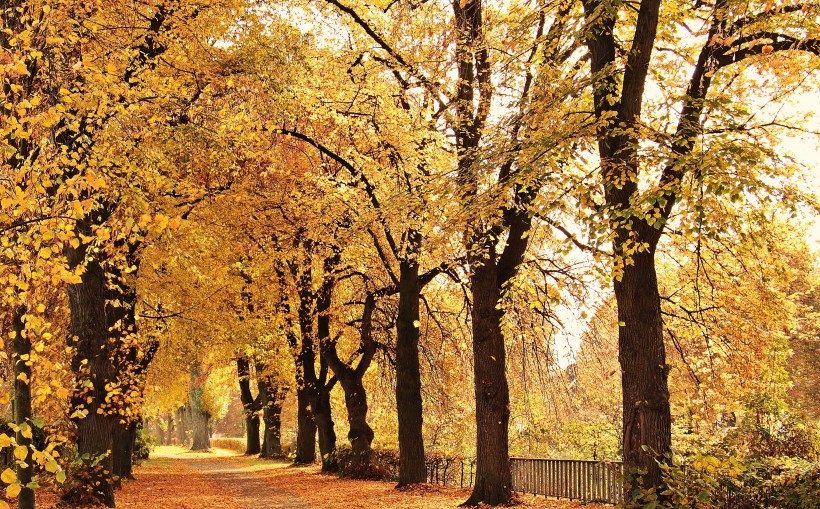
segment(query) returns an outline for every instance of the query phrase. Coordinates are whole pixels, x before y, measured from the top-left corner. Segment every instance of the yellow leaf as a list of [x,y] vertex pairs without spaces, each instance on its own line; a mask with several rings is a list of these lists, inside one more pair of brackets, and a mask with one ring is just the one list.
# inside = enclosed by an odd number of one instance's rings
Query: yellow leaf
[[14,456],[19,460],[23,461],[27,458],[28,454],[28,447],[24,446],[20,445],[22,446],[17,446],[14,450]]
[[46,462],[45,468],[47,472],[53,473],[58,471],[59,467],[57,461],[53,460]]
[[4,501],[2,500],[0,500],[0,509],[10,509],[9,505]]
[[43,313],[45,310],[46,309],[45,305],[41,303],[41,304],[38,305],[37,308],[36,307],[38,313]]
[[0,435],[0,448],[4,448],[9,446],[12,442],[12,440],[9,436],[4,433]]
[[0,480],[8,484],[13,483],[17,481],[17,477],[15,472],[10,468],[6,468],[0,475]]
[[15,483],[9,485],[6,489],[6,493],[7,497],[12,498],[14,498],[18,496],[21,490],[21,486],[20,484],[15,482]]

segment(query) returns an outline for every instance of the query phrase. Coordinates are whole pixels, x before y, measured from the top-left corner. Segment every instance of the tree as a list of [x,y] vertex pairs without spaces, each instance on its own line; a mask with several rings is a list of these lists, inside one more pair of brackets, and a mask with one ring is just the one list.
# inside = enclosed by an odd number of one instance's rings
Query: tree
[[243,357],[238,357],[236,360],[238,377],[239,375],[240,396],[245,415],[246,443],[245,455],[259,454],[261,452],[260,435],[260,427],[259,412],[265,404],[262,400],[262,392],[257,392],[256,398],[252,394],[250,388],[251,381],[250,366],[248,359]]
[[[642,1],[636,16],[623,14],[608,2],[583,1],[593,86],[594,111],[598,122],[596,135],[600,160],[599,172],[616,263],[613,283],[618,309],[619,331],[619,358],[623,374],[623,437],[625,470],[633,474],[643,473],[643,484],[648,490],[661,485],[661,470],[657,460],[671,447],[671,418],[668,384],[668,367],[663,337],[663,324],[655,259],[661,237],[670,220],[676,204],[686,200],[687,186],[692,185],[695,196],[718,195],[726,188],[712,187],[705,183],[710,172],[694,155],[708,151],[711,137],[703,141],[705,118],[714,104],[708,97],[713,84],[724,70],[743,65],[755,57],[777,52],[806,50],[817,54],[817,42],[800,35],[789,35],[789,23],[778,29],[770,25],[777,19],[794,20],[802,6],[757,11],[755,6],[721,1],[712,6],[698,6],[710,29],[698,38],[699,54],[689,76],[686,92],[681,97],[676,129],[669,136],[668,148],[658,162],[660,174],[649,164],[643,164],[641,144],[647,137],[643,119],[646,87],[653,65],[664,65],[652,60],[653,52],[667,35],[660,21],[664,14],[660,2],[653,0]],[[624,59],[619,56],[618,32],[625,29],[633,35]],[[645,175],[656,183],[649,189],[640,189]],[[742,180],[733,182],[723,179],[722,185],[732,188],[743,185]]]

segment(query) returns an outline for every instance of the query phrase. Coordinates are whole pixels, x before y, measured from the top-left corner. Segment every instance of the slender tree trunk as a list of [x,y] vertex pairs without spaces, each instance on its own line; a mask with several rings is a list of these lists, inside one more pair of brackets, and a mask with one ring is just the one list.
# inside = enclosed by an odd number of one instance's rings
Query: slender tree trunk
[[399,456],[399,487],[411,484],[426,482],[426,472],[423,437],[423,415],[418,345],[419,341],[419,297],[420,293],[419,268],[415,260],[402,260],[400,266],[399,299],[397,323],[396,364],[396,395],[398,426]]
[[175,423],[174,416],[171,412],[167,412],[165,420],[166,422],[166,427],[163,441],[163,445],[172,445],[175,439],[176,427]]
[[625,267],[622,279],[614,284],[618,307],[619,333],[619,360],[622,372],[623,408],[623,456],[625,472],[645,471],[642,481],[644,486],[653,487],[662,485],[662,473],[655,459],[671,449],[671,416],[668,385],[668,367],[666,363],[660,303],[654,261],[654,252],[647,251],[633,255],[634,264]]
[[254,398],[250,389],[250,365],[248,359],[241,357],[236,360],[238,372],[240,391],[240,398],[243,406],[246,426],[246,455],[254,455],[259,454],[261,450],[260,439],[260,420],[257,412],[260,408],[260,395]]
[[[28,360],[31,353],[31,341],[26,335],[23,318],[27,311],[26,307],[21,305],[14,310],[12,328],[14,335],[13,343],[14,353],[14,419],[18,426],[25,425],[32,426],[31,381],[32,372],[30,363]],[[33,489],[26,487],[33,479],[33,462],[30,457],[26,457],[24,466],[17,464],[16,473],[18,481],[23,487],[18,496],[18,509],[35,509],[35,495]],[[16,439],[18,446],[30,447],[33,439],[25,437],[21,430],[16,433]]]
[[191,450],[206,450],[210,449],[210,432],[209,427],[210,415],[204,407],[202,399],[204,390],[202,378],[199,365],[196,361],[191,364],[190,369],[191,382],[190,385],[190,406],[191,410],[190,414],[192,433],[193,434]]
[[371,444],[375,435],[367,420],[368,405],[365,389],[362,381],[375,353],[376,347],[372,339],[372,316],[375,309],[375,297],[371,294],[366,296],[360,327],[360,348],[362,355],[355,369],[339,359],[336,349],[336,342],[330,337],[329,318],[326,312],[330,307],[333,281],[327,278],[321,292],[320,290],[318,332],[323,362],[332,370],[343,389],[348,416],[349,431],[348,436],[351,446],[352,457],[351,476],[367,476],[370,472]]
[[[311,394],[311,401],[314,418],[316,422],[318,434],[319,448],[323,472],[334,472],[338,470],[338,464],[336,456],[336,443],[335,424],[332,418],[332,413],[330,399],[330,393],[332,386],[328,386],[324,381],[327,376],[323,376],[315,380]],[[325,373],[327,368],[324,368]]]
[[190,406],[186,405],[178,408],[175,413],[174,420],[175,435],[176,437],[177,445],[186,446],[190,443],[189,436],[191,413]]
[[[73,411],[84,416],[75,420],[77,428],[77,453],[79,457],[86,455],[93,460],[101,459],[95,466],[87,468],[84,474],[87,488],[91,495],[109,507],[114,507],[112,445],[115,421],[106,402],[107,391],[106,386],[117,379],[116,368],[113,364],[114,353],[110,340],[109,325],[106,320],[106,276],[99,262],[92,260],[87,260],[81,283],[68,286],[69,305],[71,313],[70,344],[76,348],[71,364],[77,380],[72,401]],[[68,257],[72,267],[80,266],[84,251],[69,250]]]
[[472,289],[473,302],[472,319],[477,436],[476,441],[476,473],[474,490],[464,505],[477,505],[480,501],[490,505],[498,505],[509,500],[512,493],[508,446],[509,402],[509,391],[506,377],[504,340],[501,328],[501,312],[498,308],[500,293],[497,281],[497,271],[493,255],[481,265],[473,266]]
[[120,487],[122,479],[133,479],[133,457],[136,440],[137,424],[137,420],[133,420],[126,424],[118,424],[114,427],[113,446],[113,463],[115,479],[115,487]]
[[264,437],[260,456],[263,458],[271,458],[282,456],[281,440],[281,414],[282,406],[287,390],[278,386],[276,382],[270,377],[263,377],[258,380],[258,387],[260,398],[260,403],[262,407],[264,428]]

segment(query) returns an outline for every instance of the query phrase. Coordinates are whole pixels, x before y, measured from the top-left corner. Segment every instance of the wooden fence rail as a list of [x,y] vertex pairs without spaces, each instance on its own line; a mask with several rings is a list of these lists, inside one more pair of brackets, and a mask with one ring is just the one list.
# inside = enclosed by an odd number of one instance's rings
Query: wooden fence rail
[[603,502],[617,504],[622,501],[622,486],[619,479],[623,465],[619,462],[610,462],[575,460],[535,459],[511,457],[512,483],[513,490],[517,492],[538,494],[547,496],[577,500],[585,502]]

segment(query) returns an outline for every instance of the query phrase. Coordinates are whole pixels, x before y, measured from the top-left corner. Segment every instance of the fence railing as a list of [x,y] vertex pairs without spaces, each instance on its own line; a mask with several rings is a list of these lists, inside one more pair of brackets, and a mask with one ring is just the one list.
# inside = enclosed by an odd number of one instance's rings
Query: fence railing
[[469,487],[473,486],[475,474],[475,460],[471,459],[442,457],[437,457],[433,458],[428,458],[426,462],[427,476],[427,481],[432,484],[436,484],[448,486]]
[[547,496],[577,500],[585,502],[603,502],[617,504],[623,500],[622,485],[619,480],[622,469],[621,462],[610,462],[575,460],[536,459],[511,457],[512,483],[513,490],[517,492],[538,494]]

